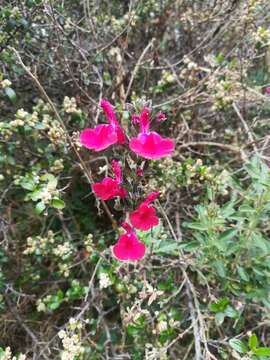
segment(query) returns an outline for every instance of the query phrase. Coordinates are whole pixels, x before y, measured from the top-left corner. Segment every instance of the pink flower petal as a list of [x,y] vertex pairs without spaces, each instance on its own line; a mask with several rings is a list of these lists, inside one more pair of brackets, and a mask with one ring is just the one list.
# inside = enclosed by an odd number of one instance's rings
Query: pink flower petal
[[151,159],[153,160],[168,156],[172,154],[174,150],[175,145],[173,140],[161,137],[158,133],[154,132],[147,133],[149,134],[144,133],[140,133],[137,138],[132,138],[129,143],[130,149],[138,155],[143,157],[147,159]]
[[150,109],[146,107],[145,107],[141,113],[139,119],[140,125],[140,129],[142,133],[147,133],[149,131],[150,123]]
[[115,178],[119,184],[122,182],[122,173],[120,165],[118,161],[114,160],[112,160],[112,164],[111,164]]
[[139,168],[137,169],[136,170],[136,174],[138,177],[142,177],[144,174],[144,173],[143,169]]
[[125,142],[125,136],[123,131],[120,126],[114,111],[113,107],[110,103],[110,102],[104,99],[102,99],[100,105],[102,108],[105,114],[108,121],[114,128],[117,134],[117,142],[120,144],[124,144]]
[[140,116],[134,114],[131,116],[131,120],[133,124],[139,124],[140,122]]
[[130,221],[133,227],[140,230],[145,231],[146,231],[157,225],[158,225],[159,221],[158,217],[156,215],[155,210],[153,207],[146,205],[143,203],[134,211],[129,215]]
[[106,117],[110,124],[105,124],[99,125],[94,128],[88,128],[83,130],[80,135],[80,141],[82,145],[91,150],[100,151],[105,149],[111,145],[116,144],[114,143],[124,144],[126,140],[125,135],[123,131],[120,127],[113,109],[112,105],[108,101],[103,99],[101,102],[101,106],[106,116]]
[[130,231],[123,235],[121,235],[118,241],[112,248],[113,255],[119,260],[125,261],[129,260],[134,261],[142,259],[144,257],[146,250],[146,248],[144,244],[138,240],[136,233],[134,231]]
[[125,134],[124,133],[120,126],[117,126],[116,129],[117,136],[117,140],[118,144],[125,144],[126,140]]
[[156,121],[160,123],[161,122],[165,121],[167,118],[165,114],[161,112],[159,112],[156,116]]
[[118,184],[117,180],[113,179],[109,177],[105,177],[101,182],[94,183],[92,186],[92,190],[96,195],[99,198],[106,201],[119,196],[120,197],[125,197],[127,194],[126,190]]
[[89,128],[83,130],[80,135],[80,141],[82,145],[89,149],[97,151],[100,151],[105,149],[111,145],[115,144],[117,141],[117,134],[113,127],[110,125],[99,125],[94,128],[93,129]]
[[143,203],[144,204],[148,205],[153,202],[156,198],[160,196],[160,192],[151,192],[146,198]]
[[104,99],[102,99],[100,103],[100,105],[102,108],[104,112],[109,123],[113,125],[113,124],[116,125],[116,124],[119,125],[114,111],[113,107],[110,103],[110,102]]

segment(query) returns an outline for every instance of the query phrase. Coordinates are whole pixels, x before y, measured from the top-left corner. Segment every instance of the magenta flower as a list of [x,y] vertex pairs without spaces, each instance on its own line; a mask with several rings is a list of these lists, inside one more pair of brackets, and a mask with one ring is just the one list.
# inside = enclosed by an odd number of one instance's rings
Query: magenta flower
[[121,144],[125,144],[125,136],[118,122],[112,106],[106,99],[102,99],[100,104],[105,114],[109,124],[105,124],[99,125],[94,128],[87,128],[82,131],[80,135],[80,140],[81,144],[87,148],[95,151],[99,151],[103,150],[116,143]]
[[99,198],[103,200],[109,200],[116,197],[120,197],[122,198],[126,196],[127,195],[127,191],[121,186],[122,180],[122,172],[119,163],[113,159],[112,163],[112,167],[114,175],[114,178],[109,177],[105,177],[101,182],[94,183],[92,186],[92,190],[96,195]]
[[161,112],[159,112],[156,116],[156,121],[158,122],[162,122],[166,120],[167,118],[165,114]]
[[147,159],[153,159],[151,160],[157,159],[171,155],[174,150],[175,145],[173,140],[167,138],[163,138],[156,132],[149,130],[150,126],[150,111],[146,106],[140,115],[139,120],[140,128],[140,132],[136,138],[132,138],[129,143],[130,149],[138,155],[143,157]]
[[144,173],[143,169],[141,168],[137,168],[136,171],[136,175],[139,177],[143,177]]
[[265,88],[265,93],[268,95],[270,95],[270,87],[269,86]]
[[125,229],[126,233],[120,236],[118,241],[117,242],[112,248],[112,252],[115,257],[119,260],[125,261],[129,260],[134,261],[142,259],[145,255],[146,249],[145,245],[141,242],[139,240],[135,232],[131,226],[127,223],[123,223],[121,226]]
[[133,227],[140,230],[146,231],[157,225],[158,225],[159,221],[158,217],[156,215],[155,209],[154,207],[150,205],[160,194],[159,192],[152,192],[145,200],[144,202],[140,204],[138,208],[129,215],[130,221]]

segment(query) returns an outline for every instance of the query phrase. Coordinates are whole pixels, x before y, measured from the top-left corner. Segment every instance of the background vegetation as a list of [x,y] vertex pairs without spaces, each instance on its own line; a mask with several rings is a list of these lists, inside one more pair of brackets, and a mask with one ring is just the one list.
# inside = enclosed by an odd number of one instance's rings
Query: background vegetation
[[[266,359],[270,357],[269,323],[270,253],[270,174],[269,170],[270,86],[270,5],[268,0],[34,0],[2,0],[0,12],[0,262],[0,359],[58,359],[71,360],[130,359],[134,360],[177,359]],[[118,222],[122,215],[118,204],[112,200],[106,213],[91,193],[89,182],[100,179],[107,170],[108,158],[117,157],[117,149],[110,149],[100,155],[79,147],[78,134],[83,128],[93,126],[103,118],[98,103],[103,96],[114,103],[123,128],[130,129],[129,109],[151,103],[154,113],[164,111],[168,119],[163,126],[164,134],[176,140],[176,150],[172,158],[150,162],[144,185],[147,190],[163,192],[158,208],[161,224],[152,231],[140,234],[140,238],[151,247],[145,259],[135,264],[118,262],[111,257],[110,247],[117,239],[109,214]]]

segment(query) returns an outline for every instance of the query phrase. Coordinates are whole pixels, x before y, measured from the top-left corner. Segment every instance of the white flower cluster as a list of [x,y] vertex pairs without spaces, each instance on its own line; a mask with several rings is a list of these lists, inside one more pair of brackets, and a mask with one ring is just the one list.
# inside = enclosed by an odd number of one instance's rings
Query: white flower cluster
[[157,332],[160,333],[167,330],[168,328],[168,324],[166,320],[160,320],[162,321],[158,322],[157,327]]
[[3,90],[4,89],[8,87],[12,84],[10,80],[6,79],[5,79],[0,82],[0,86]]
[[55,160],[53,164],[50,168],[50,171],[57,174],[63,170],[64,169],[63,160],[64,159],[59,159]]
[[51,116],[48,114],[43,114],[42,117],[42,124],[46,130],[47,129],[50,128],[50,124],[52,120]]
[[92,234],[88,234],[84,240],[84,244],[86,251],[88,251],[90,254],[93,250],[93,236]]
[[99,275],[99,285],[100,289],[106,288],[112,285],[113,284],[107,273],[103,272],[102,271]]
[[68,243],[67,241],[62,244],[58,244],[53,250],[53,254],[58,257],[64,259],[65,259],[71,255],[72,253],[72,247],[69,242]]
[[66,142],[66,135],[64,130],[61,126],[58,121],[52,121],[50,125],[50,130],[49,128],[48,135],[50,140],[53,145],[64,145]]
[[19,109],[16,114],[16,119],[11,121],[10,124],[11,127],[15,128],[20,126],[24,126],[25,124],[26,117],[30,114],[23,109]]
[[23,109],[19,109],[16,114],[16,119],[11,121],[9,123],[12,128],[16,128],[20,126],[29,125],[27,126],[33,127],[37,124],[38,120],[38,113],[35,111],[31,114],[26,111]]
[[37,311],[40,312],[45,312],[47,311],[46,304],[40,299],[38,299],[37,302]]
[[162,70],[162,73],[161,78],[158,82],[158,85],[161,86],[162,86],[174,83],[175,81],[175,75],[168,71],[164,70]]
[[26,255],[30,255],[34,254],[38,255],[47,256],[52,254],[55,256],[58,269],[60,273],[64,275],[64,277],[68,277],[70,273],[70,267],[69,263],[65,263],[64,261],[69,259],[72,255],[73,249],[72,245],[67,241],[61,243],[55,244],[59,241],[58,237],[56,240],[54,233],[49,229],[47,236],[43,237],[39,236],[33,237],[27,237],[27,248],[22,252]]
[[67,113],[81,113],[81,110],[77,108],[76,99],[74,97],[70,98],[66,96],[64,98],[63,105],[64,111]]
[[27,247],[24,251],[23,253],[27,255],[35,253],[37,251],[41,253],[41,255],[45,255],[48,253],[49,249],[49,244],[54,244],[55,240],[54,237],[54,233],[50,230],[49,230],[46,237],[37,236],[33,238],[34,237],[28,237],[27,240]]
[[109,54],[110,56],[115,58],[116,62],[119,64],[121,64],[123,59],[122,58],[121,51],[119,47],[112,47],[109,52]]
[[61,359],[64,360],[73,360],[77,357],[84,353],[84,348],[81,344],[80,336],[79,335],[77,331],[81,329],[82,325],[79,321],[77,321],[73,318],[72,317],[69,321],[69,325],[68,325],[66,330],[63,330],[59,331],[58,335],[62,342],[63,347],[64,349],[61,354]]
[[10,347],[6,347],[3,354],[1,354],[1,360],[26,360],[26,356],[22,354],[20,354],[17,358],[16,356],[12,356],[12,353]]
[[74,145],[77,149],[78,150],[80,150],[82,147],[82,145],[80,141],[80,132],[78,131],[74,131],[72,134],[72,141]]
[[155,347],[151,344],[147,343],[145,347],[145,360],[166,360],[168,359],[167,354],[167,349],[164,347]]
[[184,55],[183,62],[185,66],[182,70],[180,74],[180,78],[184,79],[191,82],[199,80],[198,79],[198,74],[201,70],[201,67],[197,66],[199,65],[197,64],[188,57]]
[[12,128],[16,128],[22,126],[27,125],[34,128],[38,121],[38,113],[35,111],[31,114],[26,111],[23,109],[19,109],[16,114],[16,118],[9,123]]
[[4,122],[0,122],[0,130],[1,138],[2,136],[5,141],[9,140],[12,135],[12,130],[11,132],[10,127],[8,123]]
[[[152,331],[154,335],[159,334],[160,334],[165,331],[169,328],[177,328],[180,326],[180,322],[175,320],[172,318],[168,319],[165,317],[161,316],[161,317],[158,321],[155,328]],[[160,315],[158,311],[156,311],[155,314],[156,316]]]
[[63,273],[63,275],[66,279],[69,275],[70,273],[70,268],[69,264],[65,263],[59,263],[58,265],[59,271],[62,275]]
[[270,30],[265,28],[261,26],[259,26],[257,30],[254,34],[254,41],[266,44],[264,43],[269,43],[270,41]]
[[51,200],[54,192],[51,189],[50,191],[50,187],[44,187],[42,190],[40,197],[40,199],[44,204],[48,204]]

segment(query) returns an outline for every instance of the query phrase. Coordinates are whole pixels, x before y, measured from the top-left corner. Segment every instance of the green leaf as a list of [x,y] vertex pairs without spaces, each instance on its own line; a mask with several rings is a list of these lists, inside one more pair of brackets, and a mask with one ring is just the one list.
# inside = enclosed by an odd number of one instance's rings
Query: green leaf
[[209,228],[207,226],[203,224],[198,222],[199,223],[185,223],[187,222],[183,223],[183,225],[191,229],[203,231],[205,231]]
[[53,198],[51,202],[51,206],[57,209],[63,209],[65,206],[65,202],[62,200],[58,198]]
[[46,206],[44,203],[44,202],[41,201],[37,203],[35,207],[37,213],[40,214],[45,210]]
[[237,266],[237,271],[239,275],[242,280],[247,282],[249,281],[249,277],[244,268],[239,266]]
[[5,93],[8,98],[13,104],[15,103],[17,98],[16,95],[15,91],[11,88],[10,87],[6,87],[4,90]]
[[49,310],[53,311],[60,307],[61,303],[59,302],[51,302],[53,303],[49,303],[47,306]]
[[254,213],[257,211],[249,205],[248,204],[244,204],[240,206],[239,209],[240,212],[249,213]]
[[29,195],[32,200],[32,201],[36,201],[42,198],[44,193],[43,189],[39,189],[34,191]]
[[223,321],[224,323],[225,314],[220,312],[216,314],[215,317],[216,324],[219,326],[222,325]]
[[52,189],[57,187],[57,178],[53,175],[48,173],[43,175],[39,178],[43,181],[46,182],[48,182],[50,188]]
[[237,234],[238,230],[239,229],[229,229],[220,234],[219,239],[219,241],[226,241],[231,239]]
[[229,306],[226,307],[225,314],[227,317],[235,319],[238,318],[238,314],[239,315],[237,311],[237,309],[236,311],[233,307],[229,305]]
[[247,353],[248,350],[247,347],[241,340],[233,338],[229,340],[229,345],[236,351],[240,353]]
[[217,272],[220,277],[225,278],[226,276],[226,270],[224,264],[222,260],[218,260],[214,262],[213,265]]
[[251,235],[252,240],[253,244],[253,246],[255,246],[263,251],[263,253],[267,253],[269,249],[269,242],[265,239],[261,233],[257,231],[258,232],[253,232]]
[[32,179],[26,178],[24,179],[20,182],[21,187],[27,190],[33,191],[35,187],[36,186],[34,181]]
[[214,312],[224,312],[229,303],[229,300],[226,298],[221,298],[221,299],[216,302],[217,303],[210,304],[210,310]]
[[57,293],[57,299],[60,301],[64,299],[64,294],[62,290],[58,290]]
[[258,339],[256,335],[254,334],[252,334],[249,339],[248,346],[249,344],[250,349],[254,351],[257,348],[258,344]]
[[265,347],[261,347],[257,349],[254,349],[253,352],[258,356],[269,356],[270,358],[270,348]]

